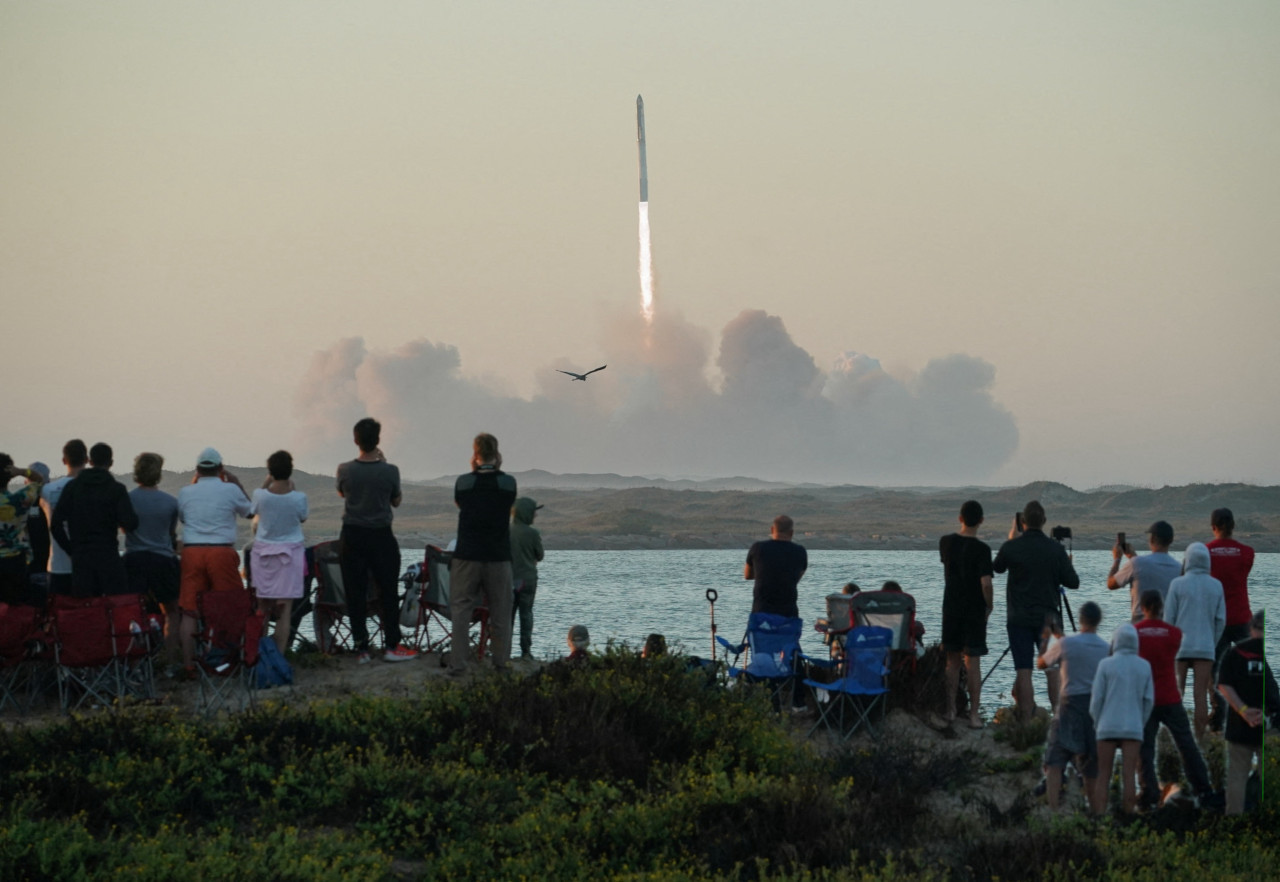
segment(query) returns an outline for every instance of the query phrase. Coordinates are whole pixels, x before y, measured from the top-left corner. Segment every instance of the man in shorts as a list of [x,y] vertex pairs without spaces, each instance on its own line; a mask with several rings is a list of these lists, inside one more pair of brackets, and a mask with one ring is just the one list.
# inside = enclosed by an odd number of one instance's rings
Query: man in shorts
[[238,517],[250,518],[251,502],[239,479],[223,467],[222,457],[216,449],[208,447],[198,457],[195,481],[178,492],[178,514],[183,527],[183,545],[180,561],[181,584],[178,603],[182,614],[180,632],[184,665],[189,672],[195,669],[195,637],[199,626],[198,600],[200,595],[211,590],[245,590],[239,571],[239,558],[235,550]]
[[[1009,573],[1006,585],[1008,639],[1015,668],[1014,698],[1019,717],[1024,720],[1032,717],[1036,710],[1031,676],[1037,645],[1048,621],[1057,616],[1060,600],[1060,587],[1079,588],[1079,578],[1065,549],[1042,531],[1047,517],[1039,501],[1030,501],[1011,529],[1008,540],[1001,547],[993,563],[994,573]],[[1055,671],[1047,669],[1049,704],[1056,706],[1058,698],[1058,677]]]
[[1261,609],[1252,615],[1250,622],[1250,637],[1235,644],[1223,654],[1218,676],[1217,687],[1229,709],[1224,732],[1227,750],[1226,815],[1243,814],[1248,780],[1256,754],[1259,761],[1259,773],[1262,774],[1263,746],[1267,716],[1273,725],[1280,721],[1280,691],[1264,656],[1265,642],[1265,612]]
[[967,689],[969,697],[969,727],[976,729],[983,726],[980,712],[981,675],[979,658],[987,654],[986,635],[987,621],[993,607],[992,556],[990,547],[976,537],[984,518],[983,509],[977,501],[969,500],[962,505],[959,516],[961,530],[941,538],[939,549],[944,569],[945,583],[942,614],[942,645],[946,653],[947,703],[947,721],[954,721],[962,653],[967,674]]
[[1048,806],[1055,811],[1058,807],[1064,771],[1068,762],[1072,762],[1085,780],[1085,792],[1089,795],[1091,804],[1096,803],[1097,755],[1090,706],[1093,683],[1099,663],[1110,655],[1109,644],[1095,632],[1102,618],[1101,609],[1094,602],[1086,602],[1079,610],[1079,632],[1067,637],[1057,634],[1058,639],[1050,642],[1048,632],[1044,636],[1045,648],[1037,658],[1037,666],[1044,671],[1056,664],[1060,667],[1061,695],[1049,731],[1044,760]]

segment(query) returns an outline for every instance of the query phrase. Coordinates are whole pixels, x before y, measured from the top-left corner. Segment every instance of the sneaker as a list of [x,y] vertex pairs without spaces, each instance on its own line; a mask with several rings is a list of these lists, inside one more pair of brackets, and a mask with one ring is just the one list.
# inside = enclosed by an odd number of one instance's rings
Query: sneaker
[[364,665],[369,663],[371,659],[370,653],[367,651],[360,651],[357,657],[357,665]]
[[411,660],[418,656],[418,652],[403,645],[401,645],[385,652],[383,658],[384,662],[399,662]]

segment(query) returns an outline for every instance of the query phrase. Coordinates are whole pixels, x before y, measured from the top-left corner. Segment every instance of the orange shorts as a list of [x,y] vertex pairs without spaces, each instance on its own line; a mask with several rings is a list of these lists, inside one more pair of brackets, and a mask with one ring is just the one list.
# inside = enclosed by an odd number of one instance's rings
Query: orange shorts
[[181,582],[179,598],[179,609],[193,613],[197,611],[197,598],[207,590],[245,590],[239,571],[239,557],[232,546],[185,546],[181,554]]

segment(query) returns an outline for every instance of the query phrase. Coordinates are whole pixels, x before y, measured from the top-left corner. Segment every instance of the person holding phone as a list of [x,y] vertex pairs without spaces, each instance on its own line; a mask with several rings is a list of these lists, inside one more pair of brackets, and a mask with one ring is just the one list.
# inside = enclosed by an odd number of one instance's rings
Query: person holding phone
[[1162,602],[1166,599],[1170,583],[1182,573],[1182,563],[1168,553],[1175,534],[1173,528],[1167,521],[1159,520],[1151,524],[1147,531],[1151,553],[1139,557],[1131,545],[1123,544],[1124,533],[1118,534],[1117,543],[1112,550],[1113,562],[1106,582],[1108,590],[1116,590],[1129,585],[1131,596],[1131,620],[1136,623],[1144,619],[1140,599],[1144,591],[1153,590],[1159,592]]

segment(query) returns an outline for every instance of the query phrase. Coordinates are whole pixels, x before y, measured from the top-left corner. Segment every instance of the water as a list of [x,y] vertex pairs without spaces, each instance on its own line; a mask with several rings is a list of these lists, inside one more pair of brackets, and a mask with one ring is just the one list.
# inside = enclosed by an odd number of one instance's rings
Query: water
[[[544,660],[567,655],[566,636],[570,625],[583,624],[590,629],[593,648],[623,643],[638,649],[651,631],[664,634],[671,648],[704,657],[711,655],[711,606],[706,597],[707,589],[716,589],[715,619],[719,634],[734,642],[740,641],[751,606],[752,584],[742,578],[746,550],[549,551],[540,567],[532,652]],[[917,619],[926,627],[925,646],[940,639],[943,572],[936,551],[809,551],[809,568],[799,586],[798,605],[806,626],[802,647],[808,654],[825,655],[821,637],[812,627],[815,619],[825,615],[825,598],[851,580],[866,590],[877,589],[887,579],[897,580],[917,601]],[[1117,625],[1129,620],[1129,588],[1111,591],[1104,588],[1111,563],[1110,551],[1076,551],[1073,559],[1083,587],[1067,594],[1072,610],[1091,599],[1103,609],[1102,635],[1108,638]],[[1268,627],[1269,647],[1280,647],[1280,553],[1258,554],[1249,582],[1251,605],[1275,610]],[[985,675],[1005,649],[1005,576],[995,576],[994,607],[988,629],[988,655],[981,666]],[[1015,674],[1008,656],[995,669],[983,690],[987,707],[1007,702]],[[419,548],[402,548],[404,566],[422,558]],[[1043,675],[1033,676],[1040,704],[1046,704]],[[1269,652],[1274,670],[1277,652]]]

